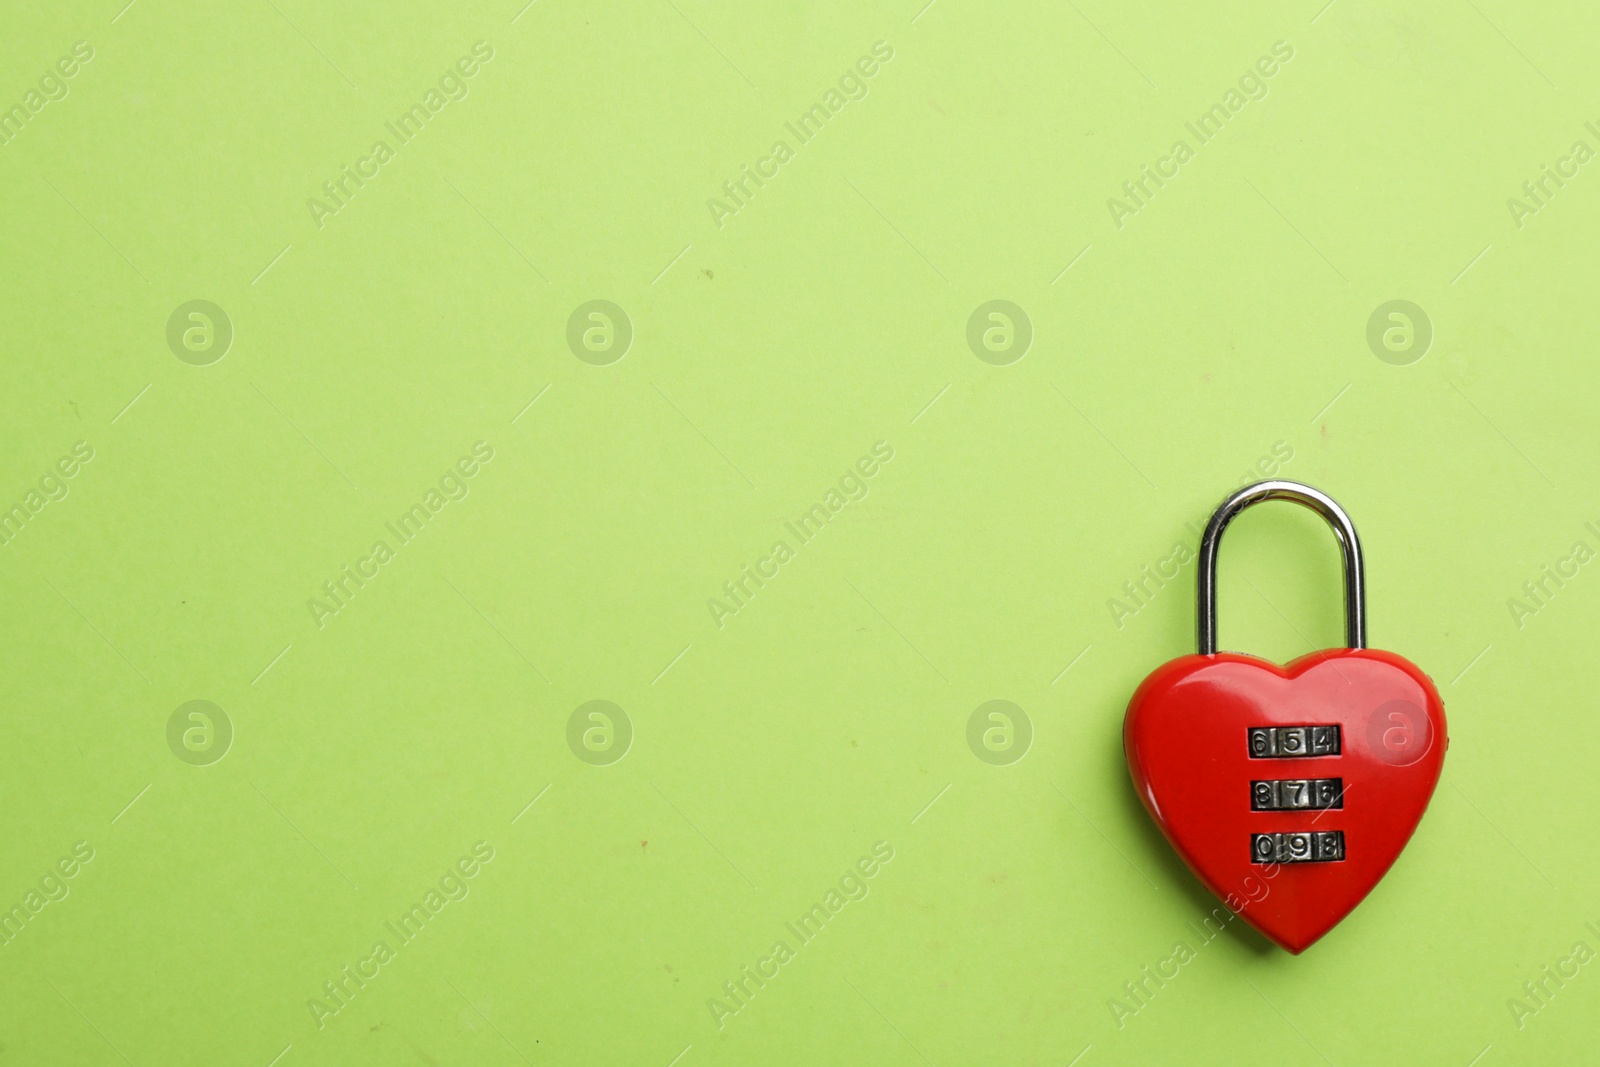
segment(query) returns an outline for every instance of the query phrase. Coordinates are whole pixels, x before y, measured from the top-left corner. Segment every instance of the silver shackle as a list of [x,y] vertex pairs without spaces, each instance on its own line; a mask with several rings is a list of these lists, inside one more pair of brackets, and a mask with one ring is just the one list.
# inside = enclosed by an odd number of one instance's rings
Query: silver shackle
[[1198,563],[1198,652],[1204,656],[1217,652],[1216,566],[1221,537],[1228,524],[1244,509],[1264,501],[1277,499],[1290,500],[1313,510],[1327,522],[1339,542],[1342,551],[1346,625],[1346,645],[1353,649],[1365,648],[1366,641],[1363,557],[1358,536],[1352,521],[1340,506],[1325,494],[1307,485],[1290,481],[1270,480],[1249,485],[1230,495],[1213,514],[1201,539]]

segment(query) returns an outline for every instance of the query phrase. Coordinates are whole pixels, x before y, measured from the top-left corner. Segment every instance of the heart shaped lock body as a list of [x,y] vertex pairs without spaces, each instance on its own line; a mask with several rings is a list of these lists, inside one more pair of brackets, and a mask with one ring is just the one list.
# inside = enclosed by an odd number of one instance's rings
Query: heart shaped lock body
[[1124,747],[1136,791],[1164,835],[1205,886],[1262,934],[1292,953],[1300,953],[1346,916],[1388,871],[1413,833],[1438,782],[1448,738],[1442,703],[1428,676],[1404,658],[1384,651],[1346,648],[1313,653],[1284,666],[1231,652],[1183,656],[1155,670],[1133,695],[1124,726]]

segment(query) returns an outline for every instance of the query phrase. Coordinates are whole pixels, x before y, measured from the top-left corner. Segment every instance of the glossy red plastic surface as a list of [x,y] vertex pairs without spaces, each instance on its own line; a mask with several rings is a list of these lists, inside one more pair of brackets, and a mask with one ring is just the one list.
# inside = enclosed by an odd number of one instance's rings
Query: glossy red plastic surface
[[[1442,703],[1430,679],[1411,662],[1385,651],[1338,649],[1310,654],[1284,666],[1236,653],[1185,656],[1161,666],[1144,681],[1131,700],[1124,727],[1124,745],[1135,789],[1163,833],[1199,879],[1254,928],[1290,952],[1300,953],[1345,917],[1389,870],[1420,821],[1439,778],[1448,741]],[[1341,727],[1341,753],[1335,757],[1252,758],[1247,737],[1250,727],[1336,724]],[[1343,808],[1324,811],[1252,811],[1252,780],[1340,778],[1344,787]],[[1258,864],[1250,849],[1251,834],[1327,830],[1344,832],[1345,859],[1337,862]]]

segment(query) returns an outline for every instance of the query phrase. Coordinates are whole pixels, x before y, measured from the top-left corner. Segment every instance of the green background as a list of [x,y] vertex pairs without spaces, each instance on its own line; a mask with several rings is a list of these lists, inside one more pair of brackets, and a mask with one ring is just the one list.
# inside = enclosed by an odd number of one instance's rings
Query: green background
[[[1589,163],[1519,226],[1506,203],[1600,121],[1593,7],[1470,2],[1182,5],[730,4],[701,0],[357,5],[111,2],[10,6],[0,44],[0,107],[18,103],[80,39],[95,53],[1,150],[0,509],[22,503],[79,440],[95,454],[0,550],[4,718],[0,907],[18,905],[80,840],[95,854],[0,951],[0,1062],[25,1064],[1154,1063],[1556,1063],[1592,1055],[1600,977],[1590,963],[1520,1026],[1508,1002],[1599,926],[1594,630],[1600,585],[1587,562],[1531,616],[1507,604],[1582,541],[1597,550],[1594,285],[1600,182]],[[1371,639],[1427,669],[1445,697],[1453,743],[1437,795],[1408,851],[1364,905],[1303,957],[1289,957],[1237,923],[1202,948],[1193,926],[1215,905],[1164,845],[1130,790],[1118,743],[1125,701],[1148,670],[1192,648],[1194,565],[1120,621],[1108,605],[1277,448],[1280,474],[1322,487],[1350,510],[1367,544]],[[1314,516],[1286,506],[1252,510],[1229,535],[1221,582],[1222,644],[1281,659],[1340,641],[1337,554]],[[894,459],[720,629],[706,606],[880,440]],[[320,228],[306,205],[480,40],[494,50],[466,87]],[[324,1026],[307,1005],[480,840],[495,857]],[[734,1016],[707,1007],[880,840],[894,859]],[[591,366],[568,349],[568,317],[595,298],[621,306],[635,334],[621,361]],[[235,336],[220,361],[192,366],[167,346],[168,316],[196,298],[224,308]],[[634,731],[626,759],[596,767],[568,747],[568,717],[593,698],[619,705]],[[997,767],[967,747],[968,716],[995,698],[1022,707],[1033,731],[1025,759]],[[992,298],[1022,307],[1034,336],[1021,360],[997,367],[968,349],[967,318]],[[222,707],[235,733],[222,760],[196,767],[168,747],[168,718],[197,698]],[[1368,348],[1368,316],[1396,298],[1424,308],[1434,339],[1397,366]],[[481,440],[495,453],[410,545],[384,531]],[[1185,130],[1280,40],[1294,55],[1208,145]],[[894,57],[804,146],[785,130],[881,40]],[[1182,137],[1196,156],[1119,228],[1106,202]],[[320,627],[306,603],[382,538],[396,557]],[[782,137],[794,157],[720,227],[706,203]],[[1121,1026],[1109,1003],[1182,940],[1198,955]]]

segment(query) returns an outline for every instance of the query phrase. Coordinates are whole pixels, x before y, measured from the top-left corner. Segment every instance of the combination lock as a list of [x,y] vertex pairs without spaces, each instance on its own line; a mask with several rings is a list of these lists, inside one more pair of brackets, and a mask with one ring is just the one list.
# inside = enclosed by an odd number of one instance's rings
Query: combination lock
[[[1355,529],[1346,513],[1325,494],[1297,482],[1266,481],[1240,489],[1220,505],[1203,533],[1198,559],[1198,650],[1157,668],[1141,685],[1130,702],[1124,726],[1124,747],[1136,791],[1163,834],[1200,880],[1251,926],[1291,953],[1300,953],[1345,917],[1388,871],[1417,827],[1437,783],[1448,741],[1442,702],[1429,677],[1397,654],[1367,648],[1362,551]],[[1273,499],[1290,500],[1312,509],[1330,525],[1342,549],[1347,647],[1314,652],[1283,666],[1256,657],[1216,650],[1216,567],[1221,535],[1243,508]]]

